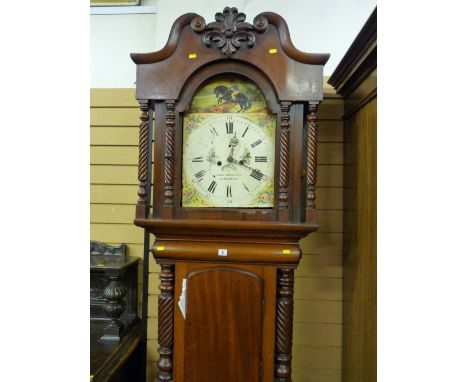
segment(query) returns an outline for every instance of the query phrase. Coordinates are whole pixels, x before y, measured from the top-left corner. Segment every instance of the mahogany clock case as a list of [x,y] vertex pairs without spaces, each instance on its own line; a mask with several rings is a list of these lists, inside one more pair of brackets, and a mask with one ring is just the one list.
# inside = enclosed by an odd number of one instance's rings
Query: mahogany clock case
[[[229,220],[304,223],[316,224],[315,218],[306,219],[306,183],[304,179],[307,158],[305,154],[306,136],[306,115],[313,106],[317,107],[322,98],[323,65],[328,60],[329,54],[308,54],[297,50],[291,43],[286,23],[279,15],[268,12],[257,16],[253,21],[263,25],[255,33],[253,46],[242,45],[229,56],[216,47],[206,45],[200,33],[201,28],[196,26],[202,16],[190,13],[179,17],[173,25],[167,44],[161,51],[130,55],[137,66],[137,99],[149,109],[148,123],[152,129],[153,117],[155,126],[154,149],[152,219]],[[237,208],[183,208],[181,201],[182,169],[182,127],[184,113],[188,111],[194,95],[206,82],[218,76],[226,74],[253,82],[262,91],[271,113],[276,114],[275,183],[274,208],[261,209]],[[283,138],[287,129],[287,143]],[[168,164],[171,169],[168,180]],[[286,208],[280,213],[280,205]],[[137,219],[146,217],[139,214]]]
[[[216,22],[206,23],[202,17],[193,13],[183,15],[174,22],[166,47],[157,52],[130,55],[137,66],[137,84],[136,95],[141,109],[138,177],[139,185],[135,224],[156,236],[152,251],[155,259],[161,267],[158,303],[158,381],[196,382],[233,381],[291,382],[294,271],[300,260],[299,240],[317,229],[315,198],[317,171],[317,110],[322,97],[323,66],[329,58],[329,54],[310,54],[298,51],[291,42],[287,25],[279,15],[268,12],[257,15],[252,24],[245,22],[245,15],[234,8],[227,7],[215,16]],[[275,115],[276,125],[275,136],[274,199],[271,208],[230,208],[184,207],[182,201],[183,137],[184,115],[189,112],[195,93],[210,81],[226,75],[241,81],[249,81],[259,88],[268,106],[268,113]],[[186,283],[185,317],[177,306]]]

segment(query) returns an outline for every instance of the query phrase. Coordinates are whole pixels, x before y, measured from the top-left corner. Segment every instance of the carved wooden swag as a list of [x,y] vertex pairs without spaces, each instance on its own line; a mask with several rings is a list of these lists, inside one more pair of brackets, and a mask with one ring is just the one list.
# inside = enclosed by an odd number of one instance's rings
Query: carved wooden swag
[[265,31],[268,25],[268,21],[265,16],[257,15],[253,21],[253,25],[249,23],[245,22],[246,16],[243,12],[239,13],[237,8],[233,7],[225,7],[222,14],[219,12],[215,14],[215,21],[206,25],[204,18],[198,15],[192,19],[191,26],[194,31],[198,33],[206,32],[203,35],[203,41],[206,46],[210,47],[214,45],[221,50],[221,52],[229,57],[237,51],[242,45],[242,43],[246,43],[247,47],[253,47],[255,43],[255,35],[250,31],[254,31],[261,33]]

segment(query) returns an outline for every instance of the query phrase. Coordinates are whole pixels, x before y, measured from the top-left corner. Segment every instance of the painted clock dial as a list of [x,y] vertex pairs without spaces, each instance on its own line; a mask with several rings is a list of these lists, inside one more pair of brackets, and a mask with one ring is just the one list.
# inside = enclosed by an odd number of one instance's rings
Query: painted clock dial
[[[274,206],[275,135],[276,125],[276,116],[268,113],[263,96],[255,84],[234,80],[225,79],[212,82],[205,86],[194,98],[191,111],[184,116],[183,127],[182,196],[182,207],[263,208],[270,208]],[[214,103],[214,110],[209,106]]]
[[[256,122],[259,118],[272,117],[262,115],[245,117],[234,114],[210,115],[192,115],[188,118],[187,125],[192,125],[193,130],[188,136],[184,143],[183,158],[183,206],[206,207],[210,206],[223,207],[273,207],[273,191],[275,147],[274,142],[262,126]],[[274,125],[274,118],[269,118],[269,125]]]

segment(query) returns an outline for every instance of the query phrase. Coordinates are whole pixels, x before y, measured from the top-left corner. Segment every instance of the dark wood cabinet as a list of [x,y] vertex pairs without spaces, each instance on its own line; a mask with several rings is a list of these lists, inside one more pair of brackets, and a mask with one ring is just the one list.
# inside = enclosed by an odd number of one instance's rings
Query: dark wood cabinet
[[143,352],[142,333],[142,327],[141,322],[138,318],[130,325],[118,341],[102,341],[101,338],[107,323],[101,322],[95,322],[91,323],[90,334],[90,382],[144,382],[143,374],[141,369]]
[[94,382],[112,382],[143,381],[143,374],[141,368],[143,353],[141,320],[137,317],[137,268],[139,258],[125,255],[126,245],[112,246],[99,242],[91,241],[90,246],[90,380]]
[[294,273],[301,256],[299,240],[318,229],[315,200],[317,172],[317,109],[322,98],[323,66],[330,55],[304,53],[293,47],[286,23],[279,15],[269,12],[257,15],[250,24],[236,8],[227,7],[215,16],[215,22],[206,23],[202,16],[192,13],[182,15],[174,23],[166,46],[158,52],[131,54],[132,59],[137,65],[136,96],[140,104],[139,188],[135,224],[155,236],[152,253],[161,267],[158,307],[158,381],[191,382],[246,381],[291,382],[291,364]]
[[122,333],[137,320],[138,266],[139,258],[125,255],[126,247],[124,243],[117,247],[94,241],[91,241],[90,270],[90,315],[91,323],[106,323],[103,327],[102,340],[118,341]]

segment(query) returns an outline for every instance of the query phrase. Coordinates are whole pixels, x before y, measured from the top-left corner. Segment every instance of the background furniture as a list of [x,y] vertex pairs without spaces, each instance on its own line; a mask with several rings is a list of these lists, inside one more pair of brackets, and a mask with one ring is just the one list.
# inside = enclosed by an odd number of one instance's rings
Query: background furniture
[[137,284],[138,258],[125,255],[125,243],[115,247],[91,240],[90,247],[90,370],[91,381],[110,381],[114,382],[143,381],[142,360],[144,345],[142,341],[142,328],[140,320],[137,316]]
[[106,381],[113,382],[144,382],[142,366],[142,349],[144,345],[141,340],[142,336],[142,329],[140,320],[135,320],[118,341],[102,341],[101,337],[107,324],[103,322],[95,322],[91,323],[90,338],[90,381],[95,382],[102,382]]
[[343,294],[343,382],[375,382],[377,377],[377,170],[377,10],[376,8],[328,81],[344,99],[344,188],[344,197]]
[[125,255],[125,243],[116,248],[96,241],[91,241],[90,270],[91,274],[90,279],[91,284],[90,289],[91,322],[106,322],[108,325],[104,326],[103,335],[103,340],[119,340],[120,336],[123,332],[133,321],[137,319],[137,280],[138,264],[139,258]]

